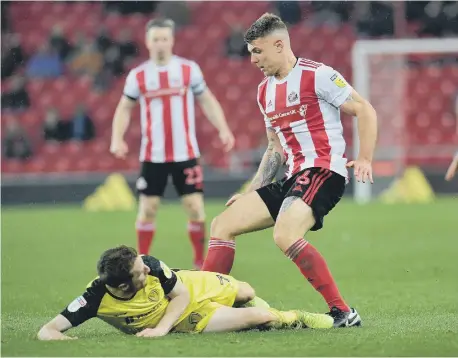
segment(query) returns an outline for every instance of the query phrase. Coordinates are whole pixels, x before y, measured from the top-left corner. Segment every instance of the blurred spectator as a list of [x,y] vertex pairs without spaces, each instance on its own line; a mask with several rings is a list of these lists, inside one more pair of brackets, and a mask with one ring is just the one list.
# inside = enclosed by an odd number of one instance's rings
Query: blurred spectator
[[57,77],[63,74],[63,64],[60,59],[58,55],[48,44],[43,44],[40,48],[39,52],[33,55],[28,62],[26,71],[28,76],[31,77],[44,78]]
[[448,20],[447,21],[447,33],[452,36],[453,35],[454,36],[458,35],[458,2],[456,1],[452,1],[448,3],[447,3],[445,7],[444,6],[444,11]]
[[84,47],[89,41],[85,34],[83,32],[79,31],[78,31],[75,36],[75,39],[73,44],[72,51],[70,55],[70,57],[76,53],[83,51]]
[[126,15],[126,14],[141,13],[149,14],[154,12],[156,8],[158,1],[104,1],[106,11],[120,13]]
[[444,32],[446,29],[446,24],[447,18],[443,10],[443,3],[439,1],[431,1],[424,7],[424,11],[422,19],[421,18],[422,25],[419,31],[419,34],[422,35],[443,36]]
[[104,64],[104,68],[108,70],[113,76],[119,76],[123,74],[124,72],[124,66],[119,47],[114,45],[113,44],[106,52],[104,58],[105,63]]
[[96,40],[95,40],[97,48],[101,53],[104,53],[114,42],[110,37],[106,28],[107,27],[101,27],[99,30]]
[[53,108],[49,108],[46,113],[45,118],[43,125],[43,133],[45,141],[57,141],[61,142],[67,140],[69,137],[69,123],[65,122],[61,119],[57,109]]
[[370,37],[391,36],[394,34],[394,13],[392,3],[387,1],[380,1],[374,2],[358,2],[355,6],[355,14],[357,18],[357,27],[360,35],[365,35]]
[[157,7],[156,12],[163,18],[168,18],[173,20],[177,29],[181,27],[185,26],[189,24],[191,19],[190,16],[190,12],[187,3],[184,1],[161,1]]
[[98,74],[101,70],[103,65],[103,57],[101,53],[97,49],[95,44],[90,42],[83,45],[81,49],[78,48],[75,52],[72,58],[69,62],[69,67],[72,72],[79,75],[86,75],[86,74],[94,76]]
[[1,78],[2,80],[12,75],[16,69],[24,64],[25,58],[20,43],[20,36],[16,34],[12,34],[6,37],[6,47],[5,52],[3,57],[2,55],[1,72]]
[[124,61],[130,61],[130,60],[138,55],[138,50],[136,45],[132,38],[131,31],[127,29],[125,29],[120,32],[118,42],[119,49],[121,58],[124,63],[126,62]]
[[1,1],[1,29],[2,33],[9,31],[10,27],[9,19],[8,14],[8,9],[11,2],[12,1]]
[[93,122],[87,113],[86,108],[81,103],[77,108],[75,112],[71,121],[72,127],[72,139],[79,140],[83,141],[92,139],[95,135],[95,131]]
[[102,92],[106,91],[109,87],[111,83],[111,81],[113,77],[111,73],[107,68],[103,68],[101,72],[100,72],[94,77],[93,82],[93,86],[94,90],[101,92]]
[[9,159],[17,159],[24,160],[32,156],[32,151],[30,142],[25,131],[20,125],[18,121],[14,120],[8,122],[6,126],[5,135],[2,141],[3,143],[3,149],[5,157]]
[[30,99],[25,87],[25,79],[19,76],[15,76],[12,80],[11,87],[9,91],[7,91],[1,95],[1,101],[2,109],[6,109],[19,110],[28,108],[30,105]]
[[64,61],[68,58],[72,50],[72,47],[64,36],[62,27],[59,25],[55,25],[52,29],[49,41],[51,47],[58,55],[61,60]]
[[458,2],[450,2],[452,3],[437,1],[430,1],[424,8],[424,13],[421,19],[422,25],[419,31],[419,35],[428,35],[437,37],[448,36],[452,36],[458,33]]
[[301,13],[300,2],[296,1],[275,1],[275,6],[277,14],[281,17],[284,22],[289,25],[293,25],[299,23],[301,20]]
[[312,22],[316,25],[338,26],[350,19],[350,14],[352,7],[352,3],[348,2],[334,1],[312,1],[310,4],[313,10],[312,18]]
[[234,24],[231,28],[229,37],[226,40],[226,52],[227,56],[234,57],[240,57],[249,56],[250,54],[244,41],[244,34],[243,27],[239,24]]
[[424,14],[424,9],[428,2],[424,1],[406,1],[405,4],[405,11],[406,19],[409,21],[415,21],[420,20],[423,18]]

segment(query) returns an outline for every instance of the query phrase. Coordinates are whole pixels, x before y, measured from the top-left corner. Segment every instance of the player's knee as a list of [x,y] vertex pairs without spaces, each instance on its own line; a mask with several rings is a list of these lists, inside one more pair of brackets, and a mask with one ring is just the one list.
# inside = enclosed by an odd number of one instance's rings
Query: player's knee
[[186,210],[188,213],[189,219],[193,221],[201,221],[205,220],[205,215],[203,206],[199,203],[193,202],[189,202],[185,204]]
[[154,203],[150,203],[148,204],[142,205],[139,207],[138,218],[136,218],[140,221],[148,222],[152,222],[155,220],[157,213],[158,207],[159,206]]
[[286,231],[276,227],[274,229],[273,238],[275,243],[282,251],[286,251],[289,246],[288,245],[289,239]]
[[210,232],[211,230],[211,236],[214,237],[219,237],[222,231],[223,233],[224,229],[223,223],[220,217],[220,215],[218,215],[212,220],[211,225]]
[[230,220],[225,219],[224,216],[224,211],[223,213],[217,216],[212,220],[211,227],[211,236],[214,237],[221,239],[230,239],[234,237],[235,236],[235,232],[233,231],[234,225],[234,223],[231,224]]

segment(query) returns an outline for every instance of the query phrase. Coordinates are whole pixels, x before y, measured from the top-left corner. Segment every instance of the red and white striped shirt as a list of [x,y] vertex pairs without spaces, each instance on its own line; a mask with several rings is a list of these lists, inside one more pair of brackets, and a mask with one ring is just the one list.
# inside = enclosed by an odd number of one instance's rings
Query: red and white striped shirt
[[348,174],[346,169],[345,144],[339,108],[351,93],[352,88],[337,71],[328,66],[305,59],[299,58],[295,66],[283,80],[277,80],[273,76],[265,78],[258,87],[258,103],[265,120],[267,128],[273,128],[280,140],[288,165],[287,178],[306,168],[317,167],[326,168],[347,178]]
[[130,71],[127,77],[124,89],[124,95],[132,99],[139,99],[141,108],[141,119],[142,139],[139,160],[143,162],[153,162],[157,163],[186,161],[200,156],[199,150],[196,138],[195,123],[194,95],[199,95],[207,88],[200,67],[194,62],[174,55],[166,66],[158,66],[151,60],[147,61]]

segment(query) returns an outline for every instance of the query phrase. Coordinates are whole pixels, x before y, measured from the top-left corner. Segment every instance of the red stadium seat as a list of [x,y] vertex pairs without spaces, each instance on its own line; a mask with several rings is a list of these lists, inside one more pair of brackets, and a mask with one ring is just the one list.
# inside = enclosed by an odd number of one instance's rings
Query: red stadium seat
[[[123,88],[125,76],[113,82],[108,93],[97,93],[92,90],[92,79],[66,76],[52,80],[31,79],[27,85],[32,105],[29,110],[19,115],[3,114],[2,125],[12,118],[18,118],[37,143],[33,145],[36,156],[26,163],[6,161],[2,162],[2,171],[6,173],[31,172],[101,171],[138,170],[138,152],[141,139],[139,109],[135,108],[130,127],[126,136],[131,152],[127,160],[117,160],[110,155],[109,150],[112,117]],[[229,33],[231,23],[239,23],[246,27],[256,18],[273,6],[268,2],[250,2],[249,6],[241,2],[189,2],[193,23],[176,32],[175,50],[178,55],[193,59],[201,66],[207,82],[224,109],[230,125],[236,136],[236,148],[242,150],[254,148],[265,144],[265,124],[256,102],[256,88],[264,75],[246,58],[237,60],[224,57],[225,38]],[[457,90],[458,70],[456,66],[435,67],[429,66],[407,69],[386,70],[389,56],[372,57],[371,65],[375,69],[371,89],[375,105],[381,118],[393,127],[402,126],[409,128],[403,139],[411,145],[446,144],[456,144],[456,120],[453,110],[453,100]],[[74,41],[79,31],[88,36],[95,36],[102,22],[112,36],[116,36],[125,28],[130,29],[140,49],[141,56],[129,64],[129,68],[135,67],[146,59],[147,51],[144,47],[144,25],[151,16],[143,15],[107,15],[103,13],[103,4],[95,2],[73,2],[69,3],[35,2],[26,3],[11,2],[9,15],[15,30],[21,34],[23,46],[27,53],[33,53],[49,36],[51,29],[57,24],[61,25],[70,41]],[[337,69],[348,79],[352,79],[351,48],[356,36],[351,25],[344,25],[339,27],[311,26],[305,21],[290,28],[293,47],[298,55],[323,62]],[[42,142],[41,127],[46,109],[51,106],[59,109],[62,116],[69,117],[79,103],[85,104],[96,126],[97,138],[84,144],[73,142],[56,145]],[[203,116],[200,108],[196,106],[197,134],[205,161],[219,168],[228,168],[230,157],[222,152],[216,131]],[[400,75],[405,81],[405,86],[399,90],[405,98],[400,114],[392,115],[392,105],[384,94],[395,89],[390,79]],[[346,137],[351,145],[352,120],[344,116],[343,124]],[[398,138],[381,133],[381,141],[389,143]],[[305,3],[301,5],[303,12],[310,11],[310,6]],[[425,55],[410,57],[415,59],[432,58]],[[9,84],[2,80],[3,88]],[[215,18],[221,21],[215,26]],[[327,51],[331,43],[333,51]]]

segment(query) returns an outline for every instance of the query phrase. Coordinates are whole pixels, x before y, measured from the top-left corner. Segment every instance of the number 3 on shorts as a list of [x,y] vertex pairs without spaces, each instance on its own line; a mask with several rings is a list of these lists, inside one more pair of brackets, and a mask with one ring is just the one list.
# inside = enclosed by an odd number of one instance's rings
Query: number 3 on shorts
[[183,171],[186,176],[185,184],[194,186],[198,189],[202,189],[203,183],[203,175],[202,168],[198,165],[191,168],[187,168]]

